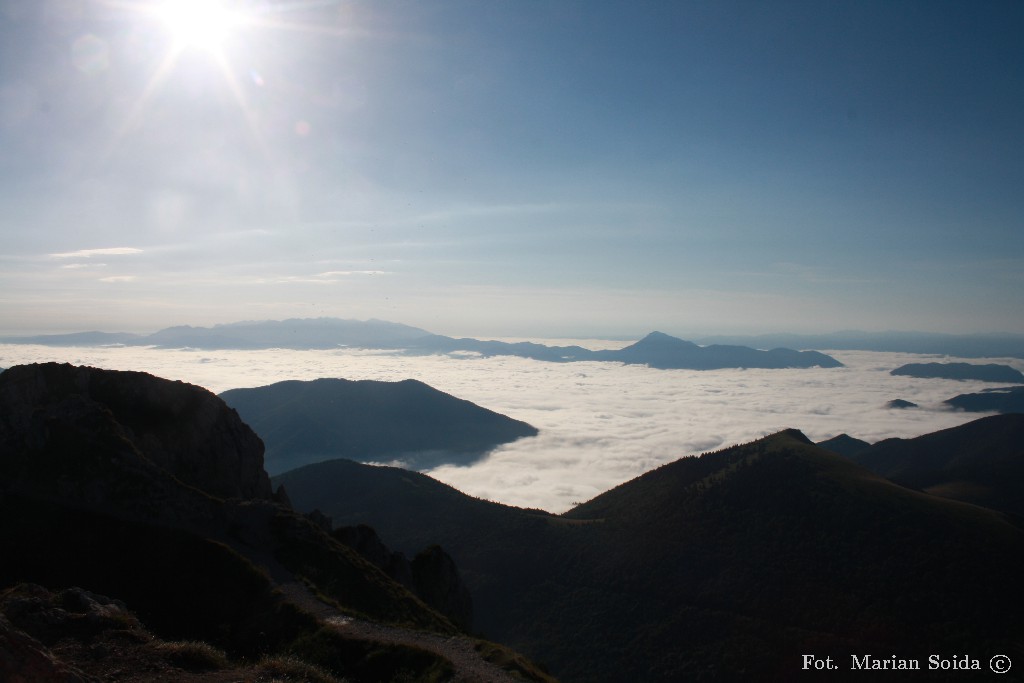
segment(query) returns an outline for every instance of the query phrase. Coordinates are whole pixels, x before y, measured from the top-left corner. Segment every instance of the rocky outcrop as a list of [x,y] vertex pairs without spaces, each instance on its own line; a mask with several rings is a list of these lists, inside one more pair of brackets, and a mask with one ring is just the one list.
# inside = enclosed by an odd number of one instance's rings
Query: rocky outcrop
[[391,551],[381,540],[374,529],[365,525],[357,525],[335,529],[331,534],[334,538],[357,552],[363,557],[383,571],[391,578],[411,590],[415,589],[411,564],[404,554],[396,551]]
[[16,366],[0,374],[0,456],[50,451],[71,451],[66,446],[77,445],[76,452],[102,441],[107,450],[131,452],[183,483],[219,498],[272,499],[269,479],[263,468],[263,441],[222,401],[209,391],[190,384],[162,379],[145,373],[106,370],[53,363]]
[[448,617],[464,630],[470,630],[472,621],[472,600],[468,589],[462,580],[454,561],[440,546],[433,545],[418,553],[412,562],[412,571],[416,594],[429,605]]
[[440,546],[434,545],[422,551],[410,562],[403,553],[392,551],[382,542],[374,529],[365,525],[336,528],[331,534],[335,539],[356,551],[367,560],[385,572],[389,577],[410,589],[425,603],[445,616],[465,631],[470,631],[472,622],[472,600],[468,589],[462,580],[454,561]]
[[55,658],[41,642],[15,627],[0,613],[0,680],[10,683],[94,683],[95,679],[85,675]]
[[0,593],[0,680],[12,683],[84,683],[98,681],[55,655],[51,648],[59,644],[94,644],[102,634],[114,632],[131,635],[141,641],[151,639],[140,622],[121,602],[74,587],[55,593],[34,584],[22,584]]

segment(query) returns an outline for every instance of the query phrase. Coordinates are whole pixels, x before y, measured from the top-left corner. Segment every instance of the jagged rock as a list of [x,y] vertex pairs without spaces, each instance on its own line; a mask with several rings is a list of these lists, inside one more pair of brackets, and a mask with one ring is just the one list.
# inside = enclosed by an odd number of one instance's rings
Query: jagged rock
[[333,520],[328,516],[324,514],[318,509],[315,509],[305,515],[306,518],[325,532],[330,533],[333,527]]
[[105,370],[52,363],[17,366],[0,374],[0,444],[9,452],[46,450],[54,438],[64,438],[73,444],[76,434],[93,440],[98,434],[106,436],[106,448],[116,442],[122,450],[134,450],[148,461],[184,483],[217,497],[273,499],[269,479],[263,468],[263,443],[221,399],[205,389],[184,383],[166,380],[144,373]]
[[142,629],[141,625],[122,603],[74,587],[55,595],[38,585],[22,584],[4,592],[0,598],[0,681],[7,683],[92,683],[96,680],[57,658],[46,646],[68,637],[87,638],[107,629]]
[[121,601],[74,587],[53,593],[35,584],[21,584],[6,591],[0,598],[0,611],[9,619],[11,623],[45,644],[51,644],[65,637],[87,638],[107,630],[143,630],[142,625]]
[[374,529],[366,525],[358,525],[338,528],[331,533],[334,538],[357,552],[363,557],[386,573],[391,578],[405,586],[409,589],[415,591],[411,564],[404,554],[396,551],[391,551],[381,540]]
[[96,679],[85,675],[55,658],[41,643],[15,627],[0,613],[0,679],[6,683],[94,683]]
[[453,559],[439,546],[433,545],[418,553],[411,563],[416,594],[429,605],[451,619],[455,624],[468,631],[472,624],[472,600],[468,589],[463,582]]
[[285,506],[290,509],[295,509],[284,485],[283,484],[278,486],[273,496],[274,501]]
[[331,534],[334,538],[353,549],[396,581],[411,589],[423,602],[448,618],[463,630],[469,631],[472,623],[472,600],[468,589],[463,582],[454,561],[440,546],[434,545],[420,552],[411,563],[402,553],[391,551],[381,540],[374,529],[365,525],[336,528]]

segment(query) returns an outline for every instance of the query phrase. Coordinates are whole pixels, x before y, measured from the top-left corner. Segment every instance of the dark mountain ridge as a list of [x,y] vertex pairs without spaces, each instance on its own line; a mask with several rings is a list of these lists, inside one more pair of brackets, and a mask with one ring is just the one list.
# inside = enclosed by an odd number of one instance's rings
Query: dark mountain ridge
[[[415,680],[439,680],[471,667],[501,673],[480,655],[460,654],[454,659],[410,628],[456,640],[468,654],[486,647],[492,658],[514,661],[528,679],[546,680],[533,666],[498,646],[472,640],[418,596],[323,528],[323,515],[301,516],[270,490],[269,479],[262,467],[262,442],[224,403],[204,389],[147,375],[53,364],[12,367],[0,375],[0,568],[0,588],[28,582],[55,587],[79,586],[125,601],[159,637],[211,643],[243,667],[264,655],[285,656],[327,668],[334,677],[366,682],[411,676]],[[443,552],[431,550],[413,589],[443,597],[458,585]],[[0,651],[10,643],[27,643],[24,634],[0,624]],[[324,618],[341,615],[361,620],[340,630]],[[378,636],[385,623],[398,635]],[[35,649],[35,655],[52,658],[52,653]],[[169,674],[164,680],[190,680]],[[408,644],[422,641],[429,650]]]
[[945,401],[944,403],[956,409],[972,412],[1024,413],[1024,386],[1015,386],[986,389],[979,393],[961,394]]
[[982,418],[963,425],[910,439],[888,439],[852,455],[853,460],[864,467],[901,485],[951,499],[959,500],[1015,514],[1024,517],[1024,414],[1007,414]]
[[859,452],[871,446],[871,444],[865,441],[850,436],[844,433],[824,441],[818,442],[817,446],[846,457],[850,457]]
[[704,337],[696,340],[703,344],[719,343],[748,345],[763,348],[777,346],[837,350],[859,350],[944,355],[968,358],[1024,358],[1024,334],[949,334],[918,332],[871,332],[847,330],[823,334],[718,335]]
[[259,388],[229,390],[219,396],[239,413],[243,419],[260,434],[266,446],[266,468],[273,474],[314,462],[342,457],[362,461],[383,461],[400,460],[412,469],[428,468],[444,463],[468,464],[499,445],[538,434],[536,428],[440,391],[416,380],[385,382],[367,380],[320,379],[311,381],[286,381]]
[[892,370],[890,374],[898,376],[908,376],[920,378],[935,378],[1009,383],[1018,382],[1024,382],[1024,374],[1010,366],[999,364],[941,363],[911,363]]
[[1020,653],[1024,635],[1016,616],[1024,605],[1024,594],[1016,579],[1016,566],[1024,557],[1024,530],[1001,513],[906,489],[812,443],[793,429],[754,442],[670,463],[605,493],[561,516],[473,500],[422,475],[341,462],[324,463],[282,475],[298,506],[319,505],[340,519],[358,515],[401,547],[418,544],[428,536],[443,544],[460,565],[481,612],[480,629],[544,661],[565,681],[666,681],[755,677],[760,680],[792,680],[803,652],[834,653],[848,663],[850,653],[926,655],[928,651]]

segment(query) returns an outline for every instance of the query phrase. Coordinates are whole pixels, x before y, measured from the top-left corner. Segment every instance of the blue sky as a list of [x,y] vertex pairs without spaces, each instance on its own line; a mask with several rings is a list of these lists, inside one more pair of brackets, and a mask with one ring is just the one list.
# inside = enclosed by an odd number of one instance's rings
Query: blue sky
[[681,334],[896,329],[953,332],[1024,332],[1024,6],[1018,2],[409,2],[240,2],[231,6],[246,15],[212,45],[186,44],[157,16],[158,2],[0,1],[0,304],[2,331],[152,330],[169,325],[320,315],[394,320],[449,334],[523,336],[632,335],[655,329]]

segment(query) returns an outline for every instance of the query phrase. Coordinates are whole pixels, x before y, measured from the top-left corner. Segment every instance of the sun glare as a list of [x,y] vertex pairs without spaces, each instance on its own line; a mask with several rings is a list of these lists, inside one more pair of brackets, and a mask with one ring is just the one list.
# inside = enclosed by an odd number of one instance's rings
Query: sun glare
[[173,36],[176,44],[179,48],[196,47],[212,51],[220,51],[226,38],[241,21],[241,17],[217,0],[164,0],[157,9],[157,14]]

